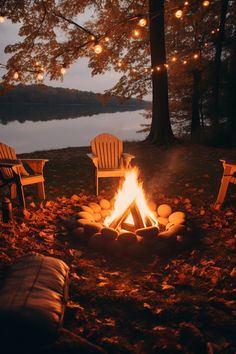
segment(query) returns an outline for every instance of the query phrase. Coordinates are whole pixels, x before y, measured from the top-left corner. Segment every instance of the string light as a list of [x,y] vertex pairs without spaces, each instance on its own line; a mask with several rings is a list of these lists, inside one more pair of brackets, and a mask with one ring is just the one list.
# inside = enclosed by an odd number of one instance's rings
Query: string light
[[65,67],[62,67],[60,71],[63,76],[66,72],[67,71]]
[[37,74],[37,78],[40,82],[41,81],[44,79],[44,76],[40,73]]
[[13,76],[14,80],[17,80],[19,77],[19,73],[17,72],[15,72]]
[[140,31],[137,29],[135,29],[135,31],[134,29],[132,33],[134,37],[139,37],[140,35]]
[[94,46],[94,50],[96,54],[100,54],[101,53],[103,49],[101,45],[99,44],[98,44]]
[[181,10],[177,10],[175,13],[175,17],[179,19],[180,18],[182,17],[183,13],[183,11]]
[[[143,68],[144,72],[148,72],[161,71],[161,66],[157,66],[154,68]],[[102,46],[100,44],[96,44],[93,48],[96,54],[100,54],[103,50]],[[140,18],[139,22],[138,20],[138,25],[141,27],[145,27],[147,24],[147,19],[145,18]],[[179,19],[182,19],[183,13],[182,9],[178,9],[175,13],[175,17]],[[141,33],[139,29],[135,29],[132,31],[133,37],[139,37]],[[44,77],[42,73],[38,72],[36,76],[39,81],[43,81]],[[206,0],[202,1],[202,6],[207,7],[210,5],[210,1]],[[16,70],[13,75],[14,80],[17,80],[19,78],[19,74]],[[63,66],[60,70],[61,74],[63,75],[66,73],[67,69]],[[7,17],[1,16],[0,17],[0,23],[1,23],[5,22],[6,18]],[[213,34],[220,31],[221,30],[218,28],[214,29],[210,32]],[[38,67],[41,65],[41,61],[36,61],[34,66]],[[103,37],[105,42],[109,42],[110,38],[108,36],[104,36],[106,37]],[[177,57],[173,56],[171,60],[174,64],[177,60]],[[193,54],[193,59],[196,59],[195,60],[199,58],[199,54]],[[123,65],[121,61],[120,60],[117,64],[117,65],[120,69]],[[161,65],[167,69],[169,68],[169,64],[166,63]],[[93,41],[97,40],[96,39],[95,35],[91,35],[90,38]],[[42,72],[46,71],[45,70],[43,66],[38,69]],[[182,63],[183,65],[187,65],[187,60],[183,60]],[[185,1],[184,4],[185,6],[189,5],[189,1]],[[133,68],[131,72],[135,73],[138,71],[137,70]],[[208,47],[208,43],[204,43],[204,47]]]
[[6,19],[4,16],[0,16],[0,23],[4,23]]
[[211,4],[210,3],[208,0],[204,0],[206,1],[203,1],[202,5],[205,7],[207,7]]
[[145,18],[141,18],[138,23],[139,26],[144,27],[147,25],[147,20]]

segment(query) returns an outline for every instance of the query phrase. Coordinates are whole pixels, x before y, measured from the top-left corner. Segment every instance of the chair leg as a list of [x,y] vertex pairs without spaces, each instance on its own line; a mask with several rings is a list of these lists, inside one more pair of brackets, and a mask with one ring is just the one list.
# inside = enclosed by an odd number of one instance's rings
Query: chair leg
[[15,183],[14,183],[9,186],[10,190],[10,195],[11,199],[16,199],[17,195],[17,188]]
[[45,193],[44,182],[39,182],[41,183],[37,183],[38,198],[44,200],[45,198]]
[[17,186],[17,193],[20,205],[21,205],[25,210],[26,206],[25,200],[23,187],[22,185],[17,183],[16,188]]
[[220,187],[216,202],[216,205],[221,205],[224,201],[228,187],[231,177],[232,176],[223,176],[222,178]]
[[98,191],[99,190],[98,183],[98,177],[96,172],[95,179],[96,192],[96,196],[98,196]]

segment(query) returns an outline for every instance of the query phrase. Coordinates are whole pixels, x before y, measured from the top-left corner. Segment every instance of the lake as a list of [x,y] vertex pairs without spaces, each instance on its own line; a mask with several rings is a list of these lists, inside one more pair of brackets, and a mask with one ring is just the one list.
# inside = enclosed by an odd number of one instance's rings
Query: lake
[[137,133],[141,128],[141,124],[146,124],[147,122],[143,116],[144,110],[110,113],[104,113],[88,116],[81,116],[77,118],[56,119],[45,121],[39,121],[33,122],[29,120],[22,122],[15,120],[4,124],[0,124],[0,142],[14,147],[17,153],[23,153],[36,151],[62,148],[69,147],[86,146],[90,145],[90,141],[98,134],[103,133],[109,133],[113,134],[124,141],[136,141],[145,139],[146,133]]

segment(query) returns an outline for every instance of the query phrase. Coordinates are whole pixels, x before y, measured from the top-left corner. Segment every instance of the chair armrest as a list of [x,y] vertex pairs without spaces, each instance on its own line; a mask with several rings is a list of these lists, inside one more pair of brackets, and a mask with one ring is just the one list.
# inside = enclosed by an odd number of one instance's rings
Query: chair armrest
[[96,168],[98,168],[98,157],[95,155],[91,154],[87,154],[87,155],[92,161]]
[[49,161],[48,159],[21,159],[20,161],[23,163],[27,164],[32,170],[34,173],[38,174],[42,174],[45,163]]
[[128,153],[123,153],[122,156],[123,161],[122,161],[125,168],[128,168],[132,159],[136,157],[135,156]]
[[18,175],[20,174],[20,170],[19,170],[21,167],[22,166],[20,162],[19,163],[17,162],[0,162],[0,168],[11,168],[14,173]]

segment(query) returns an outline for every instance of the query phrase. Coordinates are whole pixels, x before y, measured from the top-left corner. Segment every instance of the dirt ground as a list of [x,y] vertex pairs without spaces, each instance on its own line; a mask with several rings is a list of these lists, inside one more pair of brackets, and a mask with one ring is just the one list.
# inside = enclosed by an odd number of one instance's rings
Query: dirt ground
[[[136,155],[133,164],[139,167],[144,189],[148,200],[153,201],[158,205],[165,203],[170,204],[174,210],[184,211],[193,230],[191,243],[179,252],[172,249],[164,254],[148,254],[143,258],[130,257],[126,254],[120,254],[118,258],[108,254],[95,252],[84,245],[79,244],[71,236],[70,227],[63,225],[62,219],[72,220],[81,205],[86,205],[90,202],[113,198],[117,187],[117,181],[113,179],[102,179],[100,186],[100,194],[98,199],[94,196],[94,170],[91,162],[86,154],[90,152],[88,147],[79,147],[31,153],[22,155],[26,157],[50,159],[45,168],[45,181],[47,200],[39,206],[31,195],[31,189],[27,191],[27,212],[24,217],[18,215],[18,208],[14,207],[14,222],[9,226],[0,223],[0,263],[4,268],[19,256],[32,252],[36,252],[61,258],[70,266],[70,296],[65,315],[64,326],[71,334],[67,339],[59,339],[55,345],[43,349],[45,353],[77,353],[81,345],[80,353],[98,352],[113,353],[162,354],[187,353],[212,354],[219,353],[232,354],[236,352],[235,289],[236,268],[235,261],[236,239],[236,185],[231,185],[228,191],[226,201],[221,210],[215,210],[212,205],[216,199],[223,170],[219,158],[236,159],[236,149],[227,149],[185,144],[168,147],[157,147],[142,143],[133,142],[124,144],[124,151]],[[81,337],[98,346],[92,348],[87,344],[82,345]],[[78,197],[75,202],[73,195]]]

